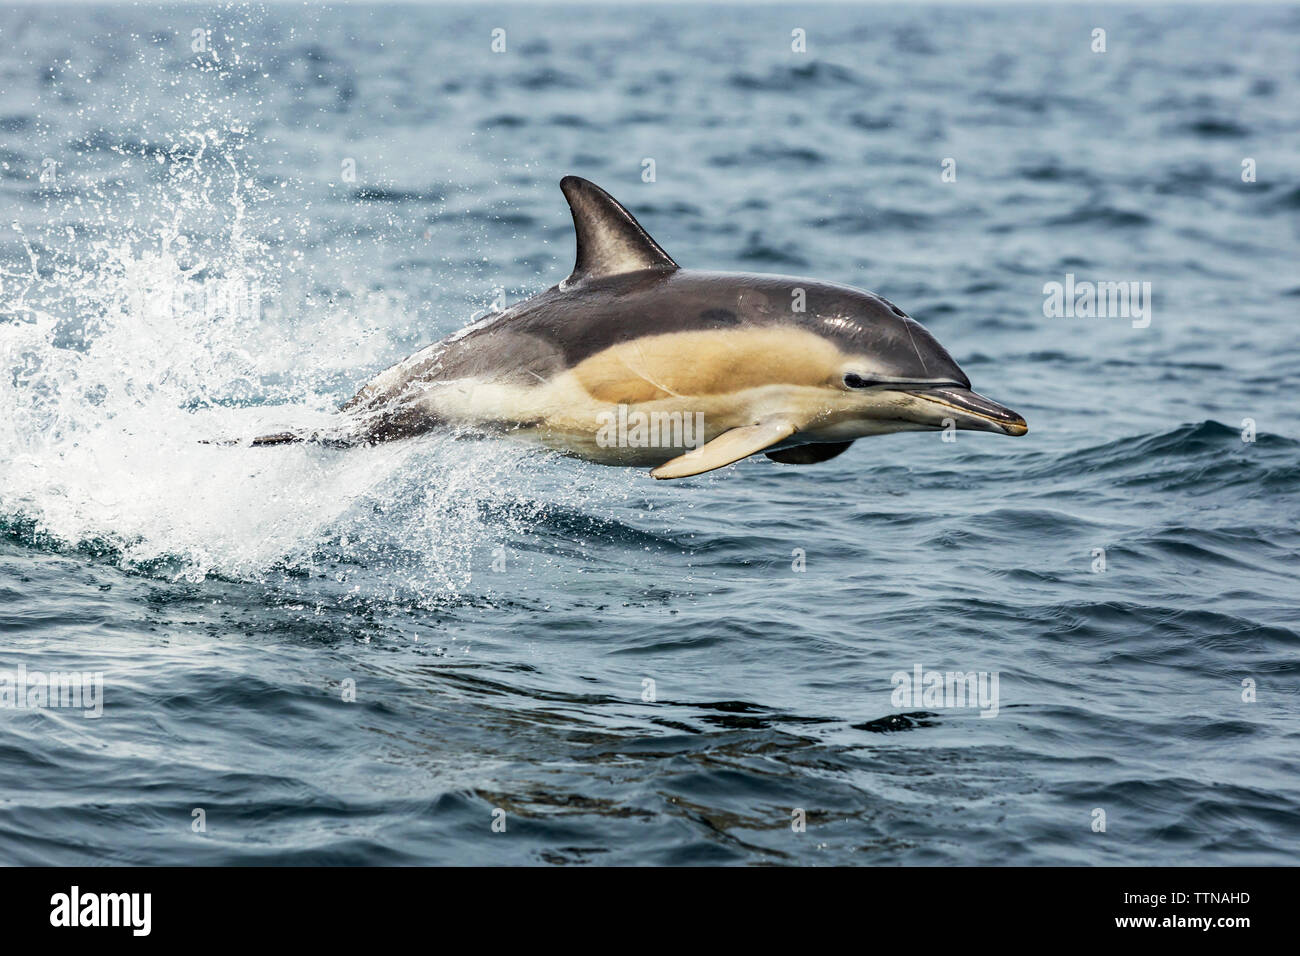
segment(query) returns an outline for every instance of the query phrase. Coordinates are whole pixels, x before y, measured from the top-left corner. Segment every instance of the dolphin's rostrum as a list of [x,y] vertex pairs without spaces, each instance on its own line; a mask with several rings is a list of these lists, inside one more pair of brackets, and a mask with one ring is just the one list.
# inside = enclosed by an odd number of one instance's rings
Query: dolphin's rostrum
[[1022,416],[972,391],[966,374],[927,330],[880,296],[842,285],[779,276],[682,270],[622,205],[590,181],[569,175],[560,184],[572,211],[577,239],[576,267],[561,283],[421,350],[368,382],[341,410],[337,428],[307,436],[288,433],[254,439],[257,446],[303,440],[346,444],[407,438],[440,427],[518,435],[586,460],[609,465],[652,466],[655,478],[678,478],[713,470],[761,451],[780,463],[811,464],[840,455],[857,438],[899,431],[955,428],[1022,436],[1028,429]]

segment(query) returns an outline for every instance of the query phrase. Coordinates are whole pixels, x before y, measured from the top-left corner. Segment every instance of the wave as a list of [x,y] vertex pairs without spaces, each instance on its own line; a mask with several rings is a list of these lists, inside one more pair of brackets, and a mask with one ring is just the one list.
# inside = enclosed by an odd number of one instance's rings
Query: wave
[[1152,226],[1153,218],[1145,213],[1130,209],[1123,209],[1103,203],[1090,201],[1063,215],[1051,217],[1043,221],[1042,225],[1047,227],[1070,226],[1081,226],[1124,229]]
[[737,89],[756,91],[795,92],[807,88],[848,87],[863,88],[869,85],[861,75],[846,67],[817,60],[805,65],[774,67],[767,74],[760,76],[752,73],[740,72],[731,74],[728,78],[728,83]]

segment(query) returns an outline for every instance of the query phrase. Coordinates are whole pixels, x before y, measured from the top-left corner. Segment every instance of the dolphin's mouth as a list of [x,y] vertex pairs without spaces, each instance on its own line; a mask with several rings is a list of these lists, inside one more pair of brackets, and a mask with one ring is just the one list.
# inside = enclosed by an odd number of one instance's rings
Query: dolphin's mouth
[[1025,419],[1017,413],[967,388],[955,386],[931,386],[910,390],[911,394],[928,402],[951,410],[950,416],[956,423],[957,427],[969,430],[983,430],[1018,436],[1026,434],[1028,429]]

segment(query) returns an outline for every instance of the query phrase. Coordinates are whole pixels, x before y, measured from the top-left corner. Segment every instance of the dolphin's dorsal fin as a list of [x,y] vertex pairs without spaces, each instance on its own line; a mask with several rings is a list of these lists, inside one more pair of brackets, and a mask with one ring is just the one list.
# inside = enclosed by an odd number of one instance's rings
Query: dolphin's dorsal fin
[[560,285],[564,288],[595,278],[645,270],[673,271],[679,267],[621,204],[594,183],[576,176],[567,176],[559,182],[571,209],[578,244],[574,271]]

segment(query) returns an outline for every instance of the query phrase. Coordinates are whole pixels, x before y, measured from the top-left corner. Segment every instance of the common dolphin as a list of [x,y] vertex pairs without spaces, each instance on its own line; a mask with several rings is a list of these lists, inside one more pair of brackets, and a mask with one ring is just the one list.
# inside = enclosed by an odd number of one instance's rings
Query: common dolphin
[[781,276],[683,270],[619,202],[590,181],[570,175],[559,183],[571,209],[577,240],[576,267],[557,285],[440,340],[376,376],[341,408],[337,427],[307,435],[286,433],[256,438],[256,446],[303,440],[342,444],[371,443],[406,438],[443,427],[528,437],[561,452],[600,464],[653,467],[651,475],[662,480],[700,474],[761,452],[779,463],[812,464],[841,455],[857,438],[900,431],[954,428],[1023,436],[1028,428],[1022,416],[972,391],[967,376],[928,330],[879,295],[836,284]]

